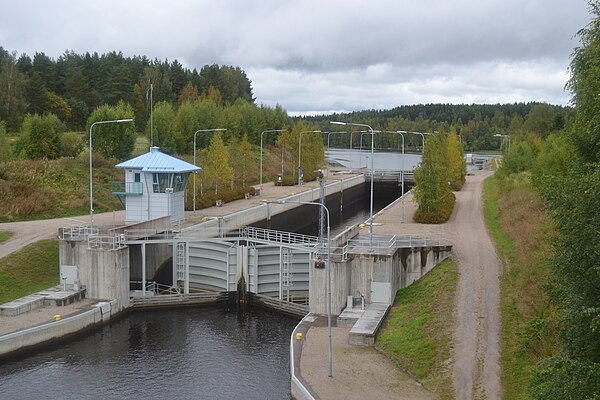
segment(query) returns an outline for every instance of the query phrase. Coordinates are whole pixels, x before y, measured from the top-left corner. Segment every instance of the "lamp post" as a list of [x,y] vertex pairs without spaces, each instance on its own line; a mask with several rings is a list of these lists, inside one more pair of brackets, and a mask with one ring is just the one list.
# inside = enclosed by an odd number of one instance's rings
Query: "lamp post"
[[348,133],[345,131],[340,131],[336,132],[323,132],[321,133],[327,134],[327,148],[329,151],[330,145],[330,136],[331,134],[340,133]]
[[260,180],[260,186],[259,186],[262,193],[263,184],[262,183],[262,175],[263,167],[262,168],[263,161],[262,163],[263,158],[262,153],[263,155],[263,134],[268,133],[282,132],[286,130],[281,129],[279,130],[268,130],[261,132],[260,139],[260,177],[259,182]]
[[351,123],[335,121],[330,121],[331,124],[342,125],[347,126],[345,125],[361,127],[365,127],[369,129],[372,136],[371,147],[371,172],[370,195],[370,226],[369,251],[372,251],[373,229],[373,186],[374,176],[373,178],[374,170],[374,132],[372,127],[368,125],[364,124]]
[[327,295],[327,305],[328,327],[328,376],[333,377],[332,366],[332,345],[331,310],[331,253],[330,230],[330,216],[328,208],[323,203],[317,203],[300,201],[280,200],[272,203],[282,204],[295,203],[293,204],[314,205],[319,206],[326,212],[327,220]]
[[300,174],[301,164],[301,141],[302,133],[321,133],[321,130],[312,130],[308,131],[301,131],[299,134],[299,146],[298,153],[299,151],[298,162],[298,185],[301,185],[301,178]]
[[[193,155],[194,159],[193,162],[196,167],[196,137],[198,133],[203,132],[225,131],[228,129],[224,128],[215,128],[213,129],[204,129],[198,130],[194,132],[193,141]],[[193,215],[196,216],[196,180],[197,170],[194,174],[193,195]]]
[[89,131],[89,179],[90,201],[90,225],[93,229],[93,222],[94,224],[93,215],[93,193],[92,164],[92,129],[95,125],[99,124],[118,123],[130,122],[134,119],[118,119],[120,120],[97,121],[91,124]]

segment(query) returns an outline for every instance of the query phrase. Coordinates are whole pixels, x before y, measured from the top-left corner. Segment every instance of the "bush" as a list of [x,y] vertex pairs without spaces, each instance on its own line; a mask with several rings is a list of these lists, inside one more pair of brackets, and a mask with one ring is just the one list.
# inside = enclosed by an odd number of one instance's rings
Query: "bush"
[[60,140],[60,144],[61,152],[62,156],[69,157],[74,157],[78,156],[81,152],[83,148],[83,142],[80,136],[75,132],[67,132],[62,134]]
[[452,214],[456,200],[455,196],[452,192],[451,195],[446,196],[445,200],[442,205],[437,212],[425,212],[420,208],[415,212],[414,217],[414,221],[419,223],[432,224],[437,224],[447,222]]

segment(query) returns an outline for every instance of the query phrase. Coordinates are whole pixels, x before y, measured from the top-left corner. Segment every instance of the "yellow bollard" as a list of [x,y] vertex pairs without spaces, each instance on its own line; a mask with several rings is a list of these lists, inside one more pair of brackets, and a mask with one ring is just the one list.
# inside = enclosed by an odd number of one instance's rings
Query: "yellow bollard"
[[365,226],[365,224],[361,224],[359,225],[360,229],[363,229]]
[[301,332],[297,332],[296,335],[296,340],[298,341],[302,340],[302,334]]
[[54,319],[55,321],[59,321],[61,320],[61,316],[60,314],[56,314],[55,316],[54,314]]

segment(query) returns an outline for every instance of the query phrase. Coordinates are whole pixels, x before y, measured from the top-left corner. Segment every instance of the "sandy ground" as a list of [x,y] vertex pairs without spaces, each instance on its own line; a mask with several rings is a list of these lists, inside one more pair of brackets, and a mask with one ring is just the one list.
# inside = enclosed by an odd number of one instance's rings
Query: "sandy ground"
[[423,400],[436,399],[433,395],[405,374],[386,356],[371,347],[364,347],[352,346],[348,344],[348,335],[350,328],[332,327],[332,363],[333,377],[329,378],[327,374],[327,327],[311,327],[305,336],[300,365],[302,376],[321,399],[342,399],[353,400],[376,399],[380,400],[393,399],[400,399]]

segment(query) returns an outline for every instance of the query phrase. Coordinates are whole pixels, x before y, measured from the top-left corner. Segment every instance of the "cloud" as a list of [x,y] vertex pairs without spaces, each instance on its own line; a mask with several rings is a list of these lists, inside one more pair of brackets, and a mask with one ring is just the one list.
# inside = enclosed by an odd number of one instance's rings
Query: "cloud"
[[269,105],[280,104],[292,113],[393,107],[402,104],[437,102],[460,102],[547,101],[566,105],[570,96],[563,91],[570,54],[578,43],[574,35],[590,21],[585,0],[489,0],[476,2],[471,0],[311,0],[295,1],[263,0],[259,2],[240,0],[184,0],[168,2],[146,0],[89,2],[70,0],[14,2],[4,7],[0,19],[0,46],[32,55],[38,50],[56,58],[67,49],[79,53],[121,51],[127,56],[144,55],[151,59],[177,59],[190,69],[213,63],[241,66],[251,79],[258,102]]

